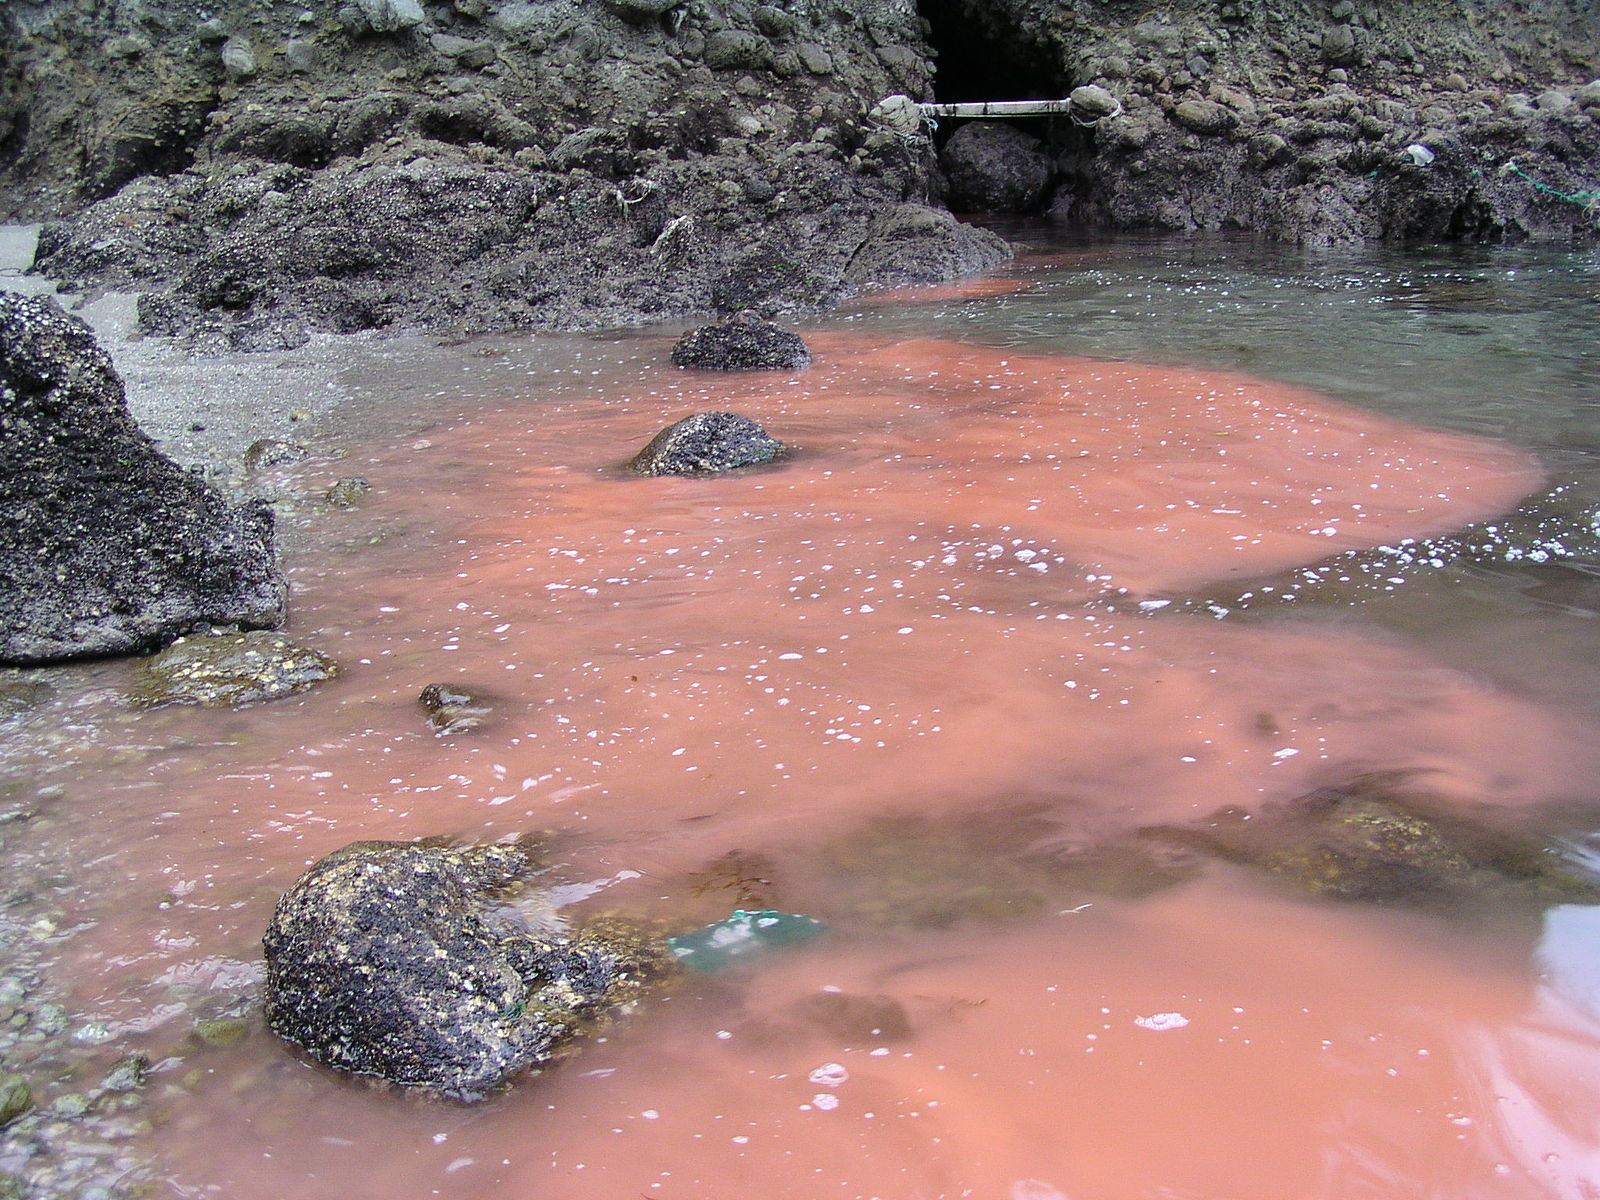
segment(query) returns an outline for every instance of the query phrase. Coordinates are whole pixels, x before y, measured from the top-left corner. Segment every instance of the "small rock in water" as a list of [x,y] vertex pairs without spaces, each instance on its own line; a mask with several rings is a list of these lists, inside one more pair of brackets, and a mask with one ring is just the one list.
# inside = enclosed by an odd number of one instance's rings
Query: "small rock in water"
[[663,430],[627,465],[630,470],[643,475],[688,475],[726,471],[771,461],[789,448],[772,437],[753,419],[726,412],[707,412],[686,417]]
[[309,456],[309,451],[303,445],[276,439],[261,439],[249,445],[244,454],[244,465],[251,470],[269,469],[289,465],[303,461]]
[[244,633],[186,638],[135,666],[131,700],[145,708],[173,704],[193,704],[208,707],[236,707],[273,700],[302,691],[339,674],[336,662],[275,632],[255,631]]
[[197,1021],[194,1028],[195,1035],[205,1044],[222,1048],[232,1047],[242,1041],[249,1030],[249,1023],[246,1019],[237,1017],[223,1017]]
[[750,313],[741,313],[723,322],[702,327],[685,334],[673,348],[671,358],[676,366],[712,370],[794,370],[811,364],[811,354],[800,337]]
[[76,1043],[84,1045],[100,1045],[113,1039],[113,1035],[108,1025],[102,1021],[94,1021],[81,1026],[73,1031],[71,1035],[71,1040]]
[[867,995],[824,991],[811,994],[795,1005],[798,1014],[825,1034],[847,1047],[879,1044],[906,1039],[911,1033],[911,1022],[904,1006],[893,997],[881,994]]
[[326,501],[336,507],[347,508],[357,506],[373,489],[369,481],[361,477],[352,477],[338,480],[328,488],[325,494]]
[[1497,908],[1519,901],[1537,906],[1562,903],[1593,904],[1600,899],[1600,881],[1558,854],[1544,840],[1464,811],[1458,802],[1428,794],[1425,773],[1398,771],[1363,775],[1338,788],[1328,788],[1252,813],[1226,809],[1195,826],[1151,828],[1146,835],[1178,843],[1263,870],[1310,893],[1328,898],[1458,911],[1476,901],[1492,901]]
[[445,684],[430,684],[421,691],[419,701],[428,714],[429,722],[439,736],[459,734],[483,726],[491,714],[492,708],[480,694],[457,685]]
[[145,1086],[150,1065],[148,1057],[140,1053],[134,1053],[126,1056],[117,1062],[103,1079],[101,1087],[108,1091],[125,1092],[137,1092]]
[[81,1117],[88,1112],[90,1105],[89,1099],[84,1095],[76,1093],[68,1093],[57,1096],[49,1108],[49,1112],[55,1116],[70,1119]]

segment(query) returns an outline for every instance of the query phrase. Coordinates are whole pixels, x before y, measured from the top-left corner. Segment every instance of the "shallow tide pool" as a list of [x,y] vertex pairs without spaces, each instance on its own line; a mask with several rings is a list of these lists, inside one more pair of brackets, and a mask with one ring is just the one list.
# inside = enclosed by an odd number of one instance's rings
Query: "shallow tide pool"
[[[1041,1200],[1491,1199],[1600,1196],[1600,907],[1479,902],[1452,909],[1316,899],[1276,875],[1210,857],[1146,852],[1148,830],[1254,818],[1308,793],[1379,776],[1558,839],[1580,863],[1600,812],[1600,564],[1446,564],[1367,590],[1309,587],[1291,604],[1198,615],[1167,602],[1351,551],[1493,519],[1555,483],[1600,502],[1600,257],[1538,248],[1306,253],[1231,241],[1076,243],[1018,227],[1027,252],[994,279],[880,295],[798,325],[817,361],[797,374],[715,376],[669,365],[676,328],[601,335],[351,342],[330,351],[339,403],[308,406],[310,459],[271,484],[304,499],[351,475],[374,485],[357,508],[298,503],[289,519],[292,635],[338,658],[342,676],[303,696],[236,712],[127,707],[123,662],[49,672],[57,697],[4,730],[0,774],[37,815],[4,826],[14,910],[75,1022],[101,1023],[111,1052],[143,1051],[154,1064],[130,1143],[153,1160],[154,1195],[248,1200],[707,1197]],[[310,861],[359,838],[504,838],[542,834],[564,916],[616,910],[687,929],[752,905],[809,913],[829,926],[824,936],[678,985],[555,1068],[477,1106],[426,1101],[324,1073],[273,1038],[249,1004],[271,905]],[[751,415],[794,450],[776,465],[713,478],[632,478],[619,467],[665,423],[704,409]],[[458,737],[435,737],[416,699],[433,682],[466,685],[491,699],[490,723]],[[243,1015],[249,1024],[229,1046],[196,1039],[195,1022]]]

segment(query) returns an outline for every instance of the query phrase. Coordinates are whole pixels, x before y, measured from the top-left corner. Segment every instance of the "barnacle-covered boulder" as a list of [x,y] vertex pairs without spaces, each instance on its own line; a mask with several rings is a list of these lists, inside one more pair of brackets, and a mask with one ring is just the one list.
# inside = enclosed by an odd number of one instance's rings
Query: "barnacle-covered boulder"
[[279,901],[265,935],[267,1023],[274,1031],[328,1067],[463,1099],[476,1099],[518,1075],[548,1062],[599,1020],[639,1000],[649,985],[676,969],[664,941],[617,922],[596,923],[572,933],[536,930],[513,903],[535,872],[533,856],[518,843],[454,847],[405,842],[365,841],[346,846],[314,864]]
[[770,436],[758,422],[738,414],[723,412],[706,412],[685,417],[659,432],[627,465],[631,471],[648,476],[716,473],[769,462],[788,450],[783,443]]
[[749,312],[741,312],[722,322],[701,327],[686,333],[674,347],[671,356],[673,363],[681,367],[714,370],[792,370],[808,366],[812,360],[809,350],[799,336]]

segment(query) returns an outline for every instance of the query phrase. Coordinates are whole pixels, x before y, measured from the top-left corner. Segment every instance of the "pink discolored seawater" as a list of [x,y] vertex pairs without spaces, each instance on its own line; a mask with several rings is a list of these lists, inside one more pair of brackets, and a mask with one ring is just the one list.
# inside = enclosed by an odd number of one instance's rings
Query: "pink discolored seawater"
[[[185,1020],[162,990],[247,980],[273,899],[316,857],[356,839],[549,833],[558,882],[590,903],[670,916],[732,908],[699,885],[725,861],[767,862],[832,929],[817,942],[681,986],[571,1061],[476,1108],[430,1103],[333,1077],[297,1059],[264,1031],[154,1075],[165,1116],[153,1137],[175,1194],[260,1198],[870,1197],[1106,1200],[1587,1196],[1600,1186],[1600,1040],[1589,1017],[1530,976],[1527,945],[1428,916],[1311,904],[1222,866],[1141,899],[1067,890],[1037,909],[898,923],[829,873],[886,818],[968,837],[980,877],[990,832],[1017,821],[1032,845],[1089,846],[1153,823],[1182,823],[1386,771],[1409,771],[1453,802],[1523,807],[1581,796],[1598,763],[1593,714],[1555,710],[1348,623],[1234,624],[1093,603],[1165,595],[1494,516],[1542,485],[1539,465],[1515,446],[1404,425],[1294,388],[1234,374],[1028,355],[951,342],[818,334],[810,371],[729,377],[673,370],[664,338],[642,342],[647,365],[594,384],[539,385],[470,407],[431,430],[318,469],[373,480],[373,499],[355,514],[327,514],[297,567],[293,632],[339,657],[345,674],[317,691],[239,715],[166,710],[139,717],[151,745],[196,744],[152,759],[138,785],[107,788],[127,837],[103,851],[110,885],[66,953],[80,1006],[164,1049]],[[665,423],[708,408],[746,413],[794,448],[780,463],[718,477],[637,479],[620,466]],[[908,1022],[894,1037],[846,1037],[805,1017],[809,998],[828,993],[892,1000]],[[415,698],[431,682],[463,683],[493,700],[487,727],[453,739],[431,734]],[[912,908],[941,882],[910,870],[889,891]]]

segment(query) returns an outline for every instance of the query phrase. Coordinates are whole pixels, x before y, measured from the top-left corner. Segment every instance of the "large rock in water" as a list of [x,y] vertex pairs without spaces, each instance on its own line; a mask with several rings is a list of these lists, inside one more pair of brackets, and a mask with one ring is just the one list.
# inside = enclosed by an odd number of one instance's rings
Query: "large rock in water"
[[373,840],[349,845],[314,864],[279,902],[264,938],[267,973],[265,1007],[268,1026],[326,1066],[466,1099],[477,1098],[516,1075],[545,1063],[599,1018],[641,996],[649,983],[676,969],[665,943],[619,926],[591,927],[569,936],[530,931],[507,900],[533,872],[534,863],[525,849],[512,843],[458,848]]
[[739,313],[723,322],[698,328],[685,334],[673,348],[670,359],[679,367],[713,370],[792,370],[808,366],[812,360],[809,350],[799,336],[753,314]]
[[738,414],[723,412],[707,412],[688,416],[663,429],[627,464],[630,470],[643,475],[690,475],[721,472],[769,462],[789,448],[768,434],[758,422]]
[[87,327],[48,300],[0,292],[0,663],[20,665],[142,651],[160,646],[203,624],[276,626],[283,618],[287,587],[274,562],[272,512],[263,503],[239,507],[159,453],[128,413],[121,379]]

